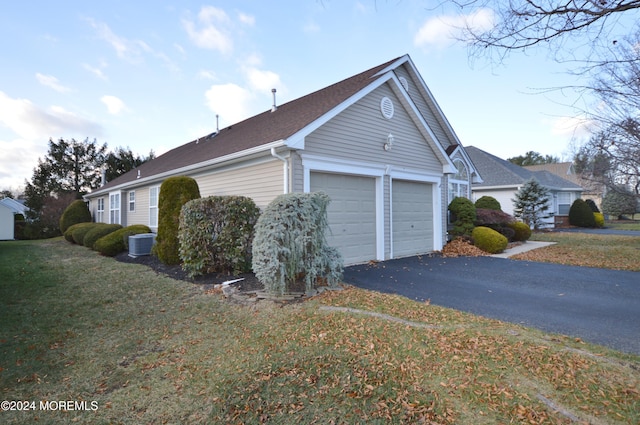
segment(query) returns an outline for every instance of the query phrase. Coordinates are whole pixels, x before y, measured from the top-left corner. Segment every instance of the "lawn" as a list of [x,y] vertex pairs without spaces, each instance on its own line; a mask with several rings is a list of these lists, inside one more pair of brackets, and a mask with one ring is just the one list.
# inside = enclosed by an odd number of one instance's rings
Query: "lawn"
[[508,423],[553,424],[636,424],[640,422],[640,357],[623,354],[560,335],[554,335],[398,297],[351,288],[328,292],[303,302],[284,304],[261,301],[249,307],[232,303],[201,286],[166,278],[141,265],[120,263],[57,238],[44,242],[0,242],[0,388],[3,400],[26,401],[22,411],[0,411],[2,424],[134,424],[201,424],[353,424],[368,423],[485,424]]
[[557,244],[520,254],[511,258],[521,260],[538,261],[581,266],[605,268],[619,270],[640,271],[640,236],[628,236],[598,235],[583,233],[543,232],[532,235],[531,240],[540,241],[556,242]]

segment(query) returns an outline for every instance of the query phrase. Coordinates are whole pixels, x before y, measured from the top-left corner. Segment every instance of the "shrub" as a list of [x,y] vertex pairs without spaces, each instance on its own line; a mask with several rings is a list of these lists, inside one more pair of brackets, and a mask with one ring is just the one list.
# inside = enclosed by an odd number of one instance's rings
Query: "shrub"
[[97,225],[91,228],[84,236],[83,245],[89,248],[93,249],[95,242],[102,237],[107,235],[122,228],[122,226],[118,224],[97,223]]
[[67,229],[64,233],[64,237],[67,241],[72,243],[76,243],[72,233],[78,229],[91,227],[96,223],[88,222],[82,222],[84,223],[79,223],[72,225],[69,227]]
[[251,270],[251,251],[255,225],[260,213],[253,200],[247,197],[239,196],[213,196],[189,201],[182,208],[180,218],[178,238],[179,244],[179,254],[183,268],[192,277],[206,272],[219,271],[238,273],[246,272]]
[[327,218],[327,207],[330,201],[329,196],[322,192],[313,193],[295,193],[280,195],[268,205],[256,223],[254,240],[252,265],[257,278],[262,282],[268,292],[279,294],[289,292],[298,279],[304,279],[307,292],[315,287],[318,279],[324,279],[328,285],[335,286],[341,278],[343,267],[343,260],[337,249],[327,246],[325,234],[328,227]]
[[474,245],[486,252],[493,254],[499,253],[505,250],[509,242],[506,237],[492,229],[482,226],[477,226],[472,233],[472,237],[474,241]]
[[594,212],[594,218],[596,227],[601,228],[603,228],[605,223],[604,214],[603,214],[599,212]]
[[496,198],[489,196],[481,196],[475,203],[476,209],[483,209],[496,210],[501,211],[501,206],[499,202]]
[[180,263],[178,238],[179,219],[182,206],[192,199],[196,199],[200,197],[198,185],[196,181],[192,178],[184,176],[168,177],[161,185],[158,203],[158,228],[156,242],[153,248],[153,253],[164,263],[170,265]]
[[64,234],[69,227],[74,224],[91,221],[91,214],[86,205],[84,201],[80,200],[75,200],[65,209],[59,221],[60,232]]
[[525,223],[519,221],[515,221],[507,225],[512,229],[513,229],[515,233],[513,239],[515,241],[524,241],[528,240],[531,236],[532,232],[530,227]]
[[474,204],[469,199],[462,197],[455,197],[449,205],[449,211],[453,214],[452,218],[453,224],[452,234],[458,236],[469,236],[475,226],[476,216],[476,209]]
[[572,204],[569,211],[569,224],[580,227],[586,227],[590,228],[595,227],[595,220],[593,212],[584,200],[580,199],[576,199]]
[[637,209],[637,201],[636,196],[625,188],[620,187],[618,188],[610,188],[609,190],[603,198],[602,205],[602,212],[617,218],[622,218],[623,215],[628,214],[634,214]]
[[535,229],[538,229],[545,224],[545,219],[551,217],[551,214],[547,213],[550,207],[551,194],[549,189],[539,183],[535,178],[532,178],[525,182],[515,195],[515,199],[512,199],[514,207],[514,216],[518,218]]
[[84,238],[87,233],[92,229],[100,225],[100,223],[95,223],[91,222],[86,224],[85,226],[81,226],[75,227],[71,234],[72,237],[75,243],[79,245],[84,245]]
[[592,212],[596,213],[600,213],[600,211],[594,200],[590,199],[585,200],[585,201],[592,211]]
[[480,226],[492,227],[493,226],[505,226],[510,223],[515,221],[514,217],[500,210],[487,209],[483,208],[476,208],[476,224]]
[[151,233],[151,229],[145,225],[133,225],[115,231],[97,240],[94,244],[94,249],[104,255],[109,256],[114,256],[128,249],[128,237],[136,234]]

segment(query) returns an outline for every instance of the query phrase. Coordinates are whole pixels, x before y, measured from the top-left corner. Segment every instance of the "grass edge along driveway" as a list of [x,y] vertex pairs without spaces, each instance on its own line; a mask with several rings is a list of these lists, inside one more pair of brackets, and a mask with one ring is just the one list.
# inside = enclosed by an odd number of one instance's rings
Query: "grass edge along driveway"
[[285,305],[262,302],[251,308],[228,303],[220,295],[203,291],[202,287],[160,276],[142,266],[121,263],[57,239],[42,242],[0,242],[0,390],[5,400],[34,402],[21,410],[0,411],[1,423],[256,423],[293,424],[306,423],[431,423],[442,424],[553,423],[631,424],[640,422],[640,358],[554,335],[398,297],[349,288],[342,291],[329,292],[302,303]]

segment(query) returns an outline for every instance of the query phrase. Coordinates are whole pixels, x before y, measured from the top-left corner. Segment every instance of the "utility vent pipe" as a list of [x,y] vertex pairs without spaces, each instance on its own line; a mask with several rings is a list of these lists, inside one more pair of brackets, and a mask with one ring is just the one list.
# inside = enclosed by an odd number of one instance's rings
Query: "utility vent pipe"
[[219,131],[219,116],[220,115],[216,114],[216,133],[220,132]]
[[271,91],[273,96],[273,103],[272,107],[271,112],[275,112],[277,110],[276,101],[276,90],[274,87]]

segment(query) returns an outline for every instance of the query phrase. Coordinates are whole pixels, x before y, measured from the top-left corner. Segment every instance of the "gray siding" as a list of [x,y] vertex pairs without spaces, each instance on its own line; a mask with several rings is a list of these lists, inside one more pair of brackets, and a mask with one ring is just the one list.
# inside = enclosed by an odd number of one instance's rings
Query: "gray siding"
[[[372,92],[312,133],[305,139],[305,153],[317,154],[345,159],[353,159],[365,162],[391,164],[396,169],[410,168],[433,173],[442,173],[442,167],[434,153],[389,86],[385,84]],[[380,101],[384,95],[393,101],[395,110],[393,118],[389,120],[383,117],[380,111]],[[384,151],[383,146],[390,132],[395,137],[395,143],[391,151]]]

